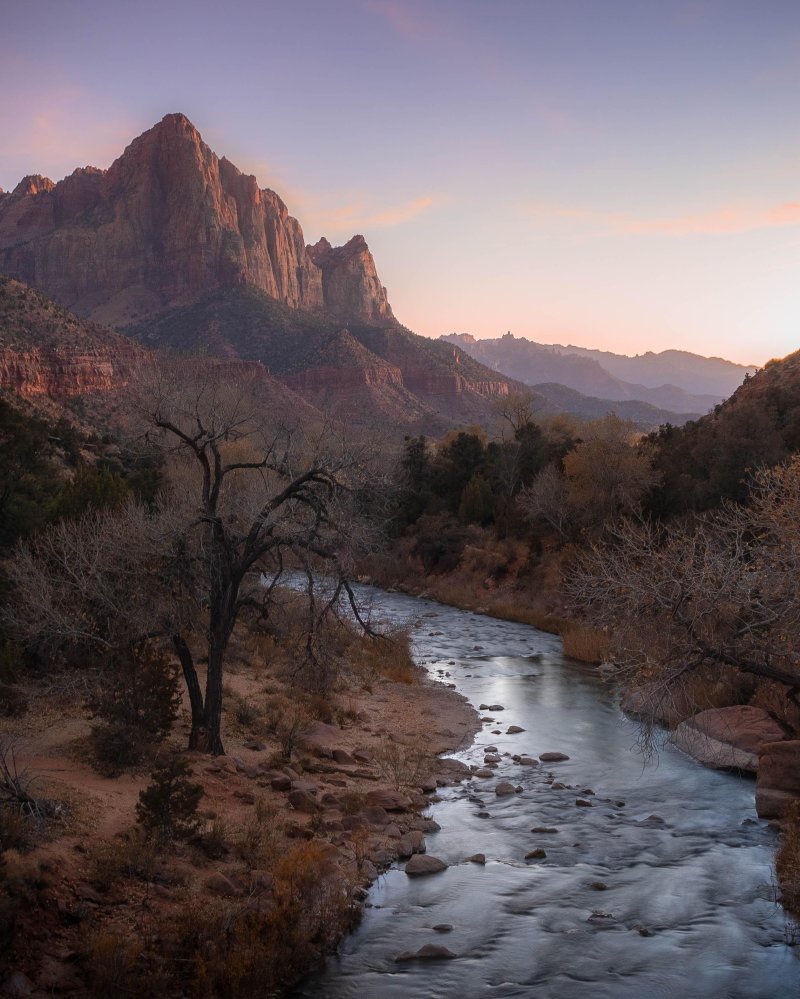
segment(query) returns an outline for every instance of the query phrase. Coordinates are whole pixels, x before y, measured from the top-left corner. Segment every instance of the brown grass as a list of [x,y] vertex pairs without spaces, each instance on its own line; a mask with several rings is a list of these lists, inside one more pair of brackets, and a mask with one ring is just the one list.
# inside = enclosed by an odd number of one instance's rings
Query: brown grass
[[565,655],[582,662],[594,664],[599,664],[606,660],[610,653],[610,640],[609,635],[596,629],[588,628],[578,624],[570,624],[562,634],[563,651]]

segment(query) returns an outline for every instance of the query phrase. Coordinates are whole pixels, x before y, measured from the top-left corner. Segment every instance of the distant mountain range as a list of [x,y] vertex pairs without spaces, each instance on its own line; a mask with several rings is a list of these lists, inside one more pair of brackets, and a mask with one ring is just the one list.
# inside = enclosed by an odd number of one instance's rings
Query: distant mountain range
[[478,340],[469,334],[448,334],[439,339],[456,345],[487,366],[533,386],[549,383],[557,383],[586,395],[614,401],[636,400],[675,414],[703,414],[730,395],[757,368],[738,364],[719,358],[709,358],[687,352],[672,350],[656,353],[651,352],[631,357],[610,352],[557,344],[547,345],[507,334],[499,338]]
[[[303,404],[347,422],[434,434],[468,423],[490,424],[496,417],[496,400],[533,384],[542,410],[594,417],[613,408],[647,429],[702,413],[738,384],[747,368],[676,353],[631,359],[573,348],[547,347],[511,337],[482,342],[463,335],[433,340],[416,335],[396,320],[363,235],[335,248],[325,238],[306,246],[301,228],[279,196],[213,153],[184,114],[172,114],[135,139],[107,170],[84,167],[57,183],[38,175],[26,176],[11,193],[0,192],[0,272],[19,283],[4,285],[6,316],[0,316],[0,387],[26,394],[49,391],[75,395],[91,384],[98,392],[128,380],[141,352],[134,343],[264,367],[264,378],[276,379]],[[617,370],[636,361],[636,381],[628,382]],[[25,300],[24,284],[48,297]],[[64,340],[59,345],[57,323],[64,322]],[[31,310],[31,323],[20,321]]]

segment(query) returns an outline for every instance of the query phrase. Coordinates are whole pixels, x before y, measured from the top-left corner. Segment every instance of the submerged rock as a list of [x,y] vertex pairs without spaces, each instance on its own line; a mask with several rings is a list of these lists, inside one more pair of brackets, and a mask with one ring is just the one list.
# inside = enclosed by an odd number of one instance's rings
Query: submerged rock
[[395,961],[399,963],[417,960],[430,960],[455,959],[458,955],[441,945],[427,944],[415,952],[406,951],[396,956]]

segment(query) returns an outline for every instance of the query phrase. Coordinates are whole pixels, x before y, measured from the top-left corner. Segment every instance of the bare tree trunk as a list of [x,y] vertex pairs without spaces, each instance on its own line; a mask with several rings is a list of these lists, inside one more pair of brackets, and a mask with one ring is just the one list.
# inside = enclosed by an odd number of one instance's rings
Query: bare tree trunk
[[227,641],[224,634],[212,634],[209,644],[209,654],[205,704],[205,727],[206,751],[214,755],[224,755],[225,751],[221,739],[222,685],[224,654]]
[[206,732],[206,713],[199,681],[191,652],[183,636],[175,634],[172,638],[182,669],[189,697],[192,718],[190,738],[188,748],[192,750],[205,750],[207,741]]

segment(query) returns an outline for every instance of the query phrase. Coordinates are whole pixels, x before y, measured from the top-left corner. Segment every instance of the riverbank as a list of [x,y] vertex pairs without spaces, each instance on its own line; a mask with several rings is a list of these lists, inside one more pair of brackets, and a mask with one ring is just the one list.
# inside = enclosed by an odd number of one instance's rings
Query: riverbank
[[[356,920],[370,883],[397,857],[424,850],[424,834],[437,826],[424,813],[438,786],[461,779],[466,768],[439,755],[466,746],[481,725],[468,701],[443,683],[431,682],[421,670],[399,682],[374,672],[367,681],[343,683],[316,719],[294,714],[292,689],[256,664],[240,658],[226,680],[225,741],[227,756],[215,758],[183,753],[204,793],[199,808],[203,828],[192,840],[159,852],[148,848],[135,825],[138,794],[150,781],[149,770],[105,778],[93,768],[86,752],[92,719],[79,697],[29,689],[28,713],[7,723],[6,732],[15,749],[17,768],[35,778],[35,795],[61,803],[57,817],[45,823],[23,849],[6,851],[3,909],[4,930],[14,937],[7,955],[6,991],[19,995],[109,996],[141,987],[142,994],[179,995],[188,987],[194,995],[251,995],[252,982],[274,980],[282,988],[314,966]],[[265,941],[263,953],[243,957],[239,935],[237,953],[225,951],[217,931],[226,920],[254,931],[259,924]],[[186,705],[161,758],[185,745],[189,727]],[[289,887],[310,874],[306,898],[295,898]],[[184,962],[178,988],[170,962]],[[319,941],[312,938],[322,919],[326,925]]]

